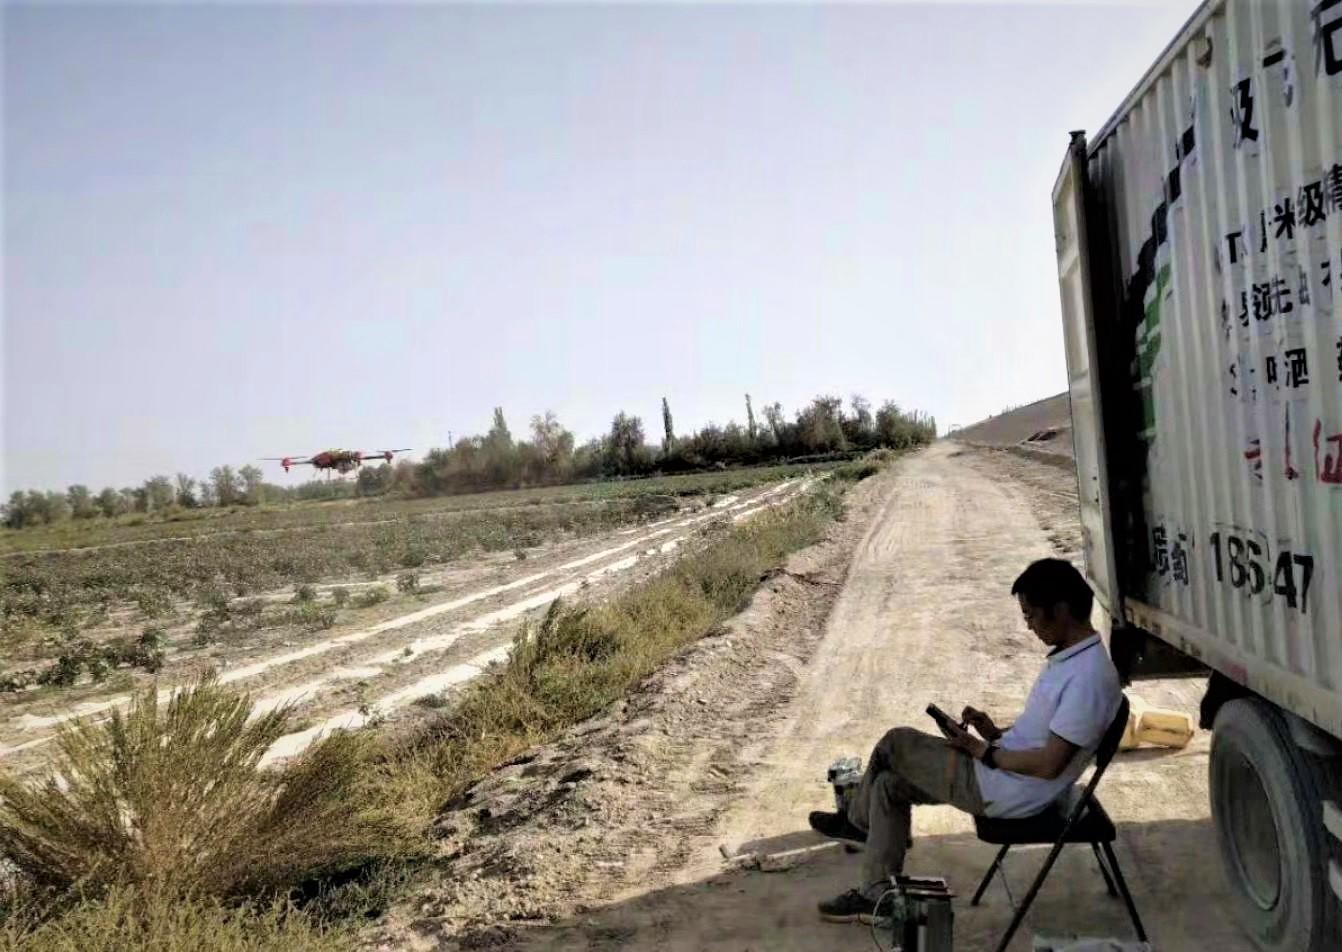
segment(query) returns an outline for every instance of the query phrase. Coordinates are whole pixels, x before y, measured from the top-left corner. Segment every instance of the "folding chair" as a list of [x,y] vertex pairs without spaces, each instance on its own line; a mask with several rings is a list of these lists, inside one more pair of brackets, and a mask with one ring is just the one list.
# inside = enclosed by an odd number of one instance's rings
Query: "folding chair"
[[[1083,790],[1075,787],[1040,814],[1018,819],[974,818],[979,840],[1001,847],[970,902],[977,904],[1012,845],[1054,844],[995,951],[1004,952],[1023,920],[1066,843],[1085,843],[1091,846],[1110,895],[1122,895],[1139,941],[1146,941],[1147,937],[1112,846],[1116,836],[1115,826],[1093,793],[1116,752],[1128,720],[1129,702],[1125,696],[1116,716],[1104,735],[1096,752],[1094,773]],[[1011,900],[1004,873],[1002,879]]]

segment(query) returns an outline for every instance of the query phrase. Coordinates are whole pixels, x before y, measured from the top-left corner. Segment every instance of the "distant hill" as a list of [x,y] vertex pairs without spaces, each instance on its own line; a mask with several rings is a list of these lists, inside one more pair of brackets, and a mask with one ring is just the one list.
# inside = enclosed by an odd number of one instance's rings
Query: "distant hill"
[[1066,392],[1005,412],[948,434],[950,438],[975,443],[999,446],[1025,444],[1038,449],[1070,456],[1073,452],[1069,396]]

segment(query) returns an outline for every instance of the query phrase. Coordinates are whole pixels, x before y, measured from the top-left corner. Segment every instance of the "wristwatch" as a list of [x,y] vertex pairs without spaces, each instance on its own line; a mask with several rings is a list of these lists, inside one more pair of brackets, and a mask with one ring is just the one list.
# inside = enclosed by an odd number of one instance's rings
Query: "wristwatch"
[[989,744],[979,760],[987,767],[991,769],[997,769],[997,764],[995,758],[995,752],[997,748],[991,744]]

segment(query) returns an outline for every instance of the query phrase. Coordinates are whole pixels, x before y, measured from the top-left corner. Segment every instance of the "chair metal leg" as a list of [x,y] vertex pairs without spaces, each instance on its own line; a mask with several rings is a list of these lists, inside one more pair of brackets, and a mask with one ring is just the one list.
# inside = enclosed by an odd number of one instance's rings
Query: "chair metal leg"
[[1111,844],[1105,843],[1103,849],[1114,878],[1121,895],[1125,902],[1139,941],[1147,942],[1147,937],[1137,911],[1135,904],[1122,875],[1118,861]]
[[994,952],[1005,952],[1016,931],[1018,930],[1049,872],[1060,854],[1065,843],[1061,836],[1059,841],[1054,843],[1043,865],[1036,876],[1023,900],[1017,909],[1008,928],[1001,938]]
[[1010,844],[1002,846],[987,871],[972,898],[970,904],[972,906],[977,906],[982,896],[994,875],[997,871],[1001,862],[1010,848]]
[[1109,896],[1114,897],[1118,896],[1111,876],[1109,872],[1100,850],[1100,844],[1092,842],[1091,845],[1097,864],[1104,879]]

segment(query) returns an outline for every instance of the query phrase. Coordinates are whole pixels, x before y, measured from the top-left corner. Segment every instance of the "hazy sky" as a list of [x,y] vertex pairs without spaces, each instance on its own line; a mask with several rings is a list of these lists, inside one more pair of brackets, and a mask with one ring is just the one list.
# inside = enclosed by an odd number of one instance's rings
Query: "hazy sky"
[[743,394],[794,410],[815,393],[862,394],[933,412],[943,427],[1065,389],[1049,195],[1072,128],[1098,129],[1196,5],[1195,0],[1106,5],[1075,2],[825,6],[8,6],[4,11],[4,488],[128,484],[149,476],[335,446],[428,448],[485,428],[496,404],[521,436],[531,415],[552,408],[582,439],[600,433],[619,408],[642,416],[650,437],[660,436],[659,400],[668,396],[679,430],[744,417]]

